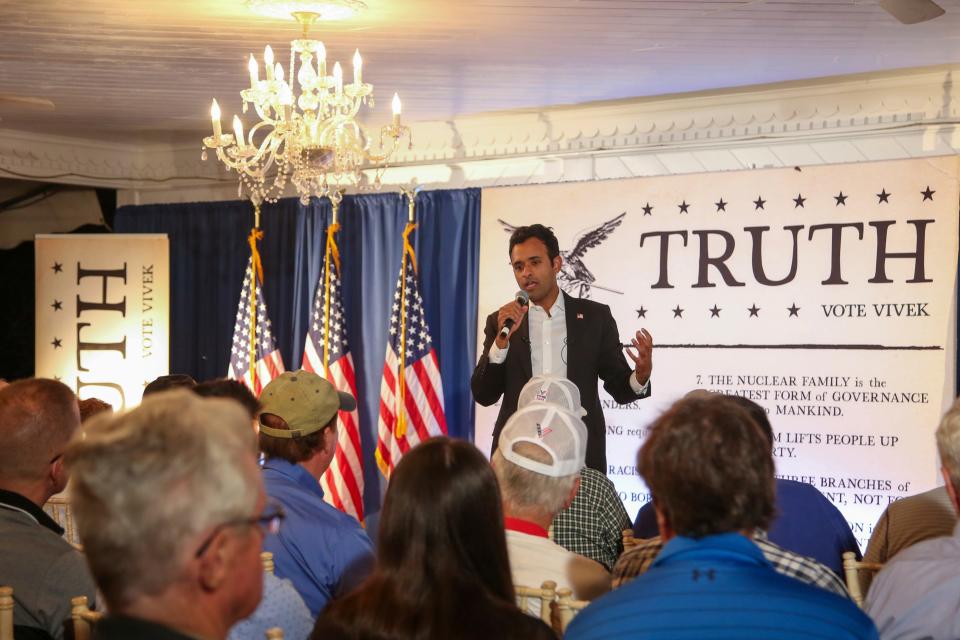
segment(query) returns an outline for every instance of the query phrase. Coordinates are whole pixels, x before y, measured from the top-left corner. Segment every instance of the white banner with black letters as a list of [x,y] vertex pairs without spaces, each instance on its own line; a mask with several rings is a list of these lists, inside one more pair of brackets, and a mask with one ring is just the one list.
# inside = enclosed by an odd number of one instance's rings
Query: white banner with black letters
[[[486,315],[510,300],[517,286],[508,263],[508,228],[540,222],[555,229],[564,261],[560,284],[565,291],[610,305],[624,343],[642,326],[654,335],[653,397],[621,408],[601,390],[607,425],[608,470],[632,516],[648,496],[635,468],[635,456],[649,423],[675,400],[695,387],[750,397],[768,410],[776,435],[777,474],[814,484],[844,512],[862,545],[883,508],[892,500],[934,487],[939,477],[933,432],[944,409],[953,399],[955,357],[955,295],[958,243],[958,158],[942,158],[487,189],[482,193],[479,346]],[[498,407],[477,407],[476,444],[487,451]]]
[[56,378],[73,388],[80,398],[98,397],[119,410],[139,403],[146,383],[169,372],[169,240],[165,234],[64,234],[36,236],[36,373],[38,377]]

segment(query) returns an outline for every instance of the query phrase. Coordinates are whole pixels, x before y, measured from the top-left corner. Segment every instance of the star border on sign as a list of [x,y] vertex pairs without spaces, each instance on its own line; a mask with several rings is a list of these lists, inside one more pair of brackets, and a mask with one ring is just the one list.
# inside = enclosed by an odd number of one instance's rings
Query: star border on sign
[[789,313],[789,317],[799,317],[798,315],[798,311],[799,311],[801,307],[797,307],[795,303],[795,301],[790,308],[789,306],[787,309]]
[[797,197],[792,200],[795,204],[795,208],[805,208],[804,204],[806,200],[799,192]]
[[846,201],[849,197],[849,195],[844,195],[841,189],[838,196],[833,196],[836,201],[835,206],[846,205]]
[[875,195],[878,197],[878,204],[885,203],[889,203],[889,198],[892,194],[885,191],[884,187],[881,192]]
[[721,197],[719,201],[713,204],[717,207],[716,211],[719,212],[723,211],[724,213],[726,210],[726,205],[730,203],[725,202],[722,197]]
[[753,302],[752,306],[747,309],[750,313],[749,317],[759,317],[758,313],[761,308],[757,307]]
[[766,201],[759,194],[757,200],[753,201],[753,203],[755,206],[755,210],[765,210],[765,205]]
[[58,349],[62,347],[62,341],[60,338],[54,337],[53,341],[50,344],[55,348],[53,349]]
[[677,307],[676,307],[672,310],[674,314],[674,318],[682,318],[682,314],[684,310],[678,304]]
[[651,215],[654,207],[647,202],[642,208],[644,216]]
[[721,312],[722,308],[719,308],[715,303],[713,307],[708,309],[711,313],[711,318],[715,318],[713,317],[719,318],[720,310]]
[[687,203],[686,204],[685,198],[680,205],[677,205],[680,209],[679,213],[683,214],[688,213],[689,213],[688,210],[691,205]]
[[62,263],[56,262],[54,262],[53,266],[50,268],[56,273],[62,273],[63,269]]
[[640,309],[636,309],[637,317],[638,318],[645,318],[647,310],[643,307],[638,308]]
[[929,185],[927,185],[925,190],[920,192],[923,196],[923,202],[928,200],[933,201],[933,195],[936,191],[930,189]]
[[54,309],[52,310],[56,311],[62,310],[62,301],[57,300],[55,299],[53,303],[50,306]]

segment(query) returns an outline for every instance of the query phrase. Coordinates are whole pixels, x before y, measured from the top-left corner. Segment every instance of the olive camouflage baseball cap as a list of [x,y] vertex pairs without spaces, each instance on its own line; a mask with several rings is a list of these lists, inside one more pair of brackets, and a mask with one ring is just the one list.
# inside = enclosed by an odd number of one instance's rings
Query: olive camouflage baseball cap
[[[260,432],[268,436],[287,439],[304,437],[327,426],[336,415],[339,410],[352,411],[356,409],[356,400],[351,394],[338,392],[330,382],[315,373],[303,370],[293,372],[285,372],[270,382],[262,391],[260,399],[263,408],[261,413]],[[262,418],[263,414],[273,414],[283,419],[290,429],[276,429],[263,424]]]

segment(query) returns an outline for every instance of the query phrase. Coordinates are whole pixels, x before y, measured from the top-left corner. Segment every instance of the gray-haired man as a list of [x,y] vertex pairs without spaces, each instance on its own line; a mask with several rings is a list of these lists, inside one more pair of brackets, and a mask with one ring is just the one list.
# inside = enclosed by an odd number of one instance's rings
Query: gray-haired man
[[92,571],[111,613],[95,627],[97,640],[129,638],[178,640],[190,638],[224,639],[233,624],[253,612],[260,600],[262,585],[261,544],[267,531],[276,531],[283,512],[267,504],[257,462],[254,436],[247,413],[232,401],[199,398],[185,390],[159,393],[146,399],[140,407],[118,417],[98,417],[85,425],[85,438],[75,440],[64,455],[73,475],[72,496],[79,532]]

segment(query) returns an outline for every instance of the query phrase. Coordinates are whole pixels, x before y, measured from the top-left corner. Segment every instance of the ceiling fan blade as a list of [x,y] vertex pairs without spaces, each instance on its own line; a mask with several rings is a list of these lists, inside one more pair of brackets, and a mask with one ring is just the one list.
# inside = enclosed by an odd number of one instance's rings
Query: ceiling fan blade
[[55,110],[55,105],[51,100],[44,98],[4,94],[0,93],[0,108],[8,106],[49,111]]
[[931,0],[879,0],[879,5],[903,24],[914,24],[927,21],[938,17],[944,14],[945,10],[937,4]]

